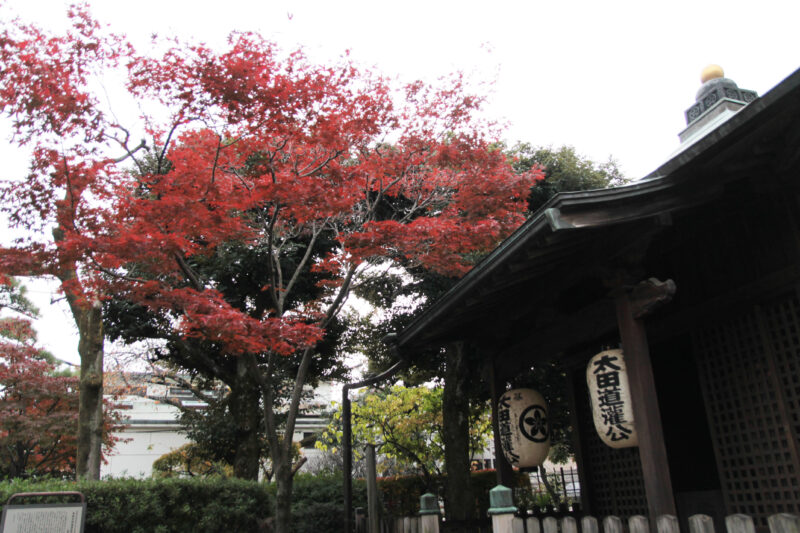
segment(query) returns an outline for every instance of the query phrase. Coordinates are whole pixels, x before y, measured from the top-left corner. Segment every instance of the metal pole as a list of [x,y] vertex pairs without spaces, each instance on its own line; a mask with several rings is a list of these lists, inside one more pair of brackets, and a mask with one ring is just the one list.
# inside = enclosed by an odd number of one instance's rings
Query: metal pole
[[353,524],[352,517],[352,445],[351,410],[349,395],[349,390],[372,385],[392,376],[406,365],[406,361],[401,359],[388,369],[377,375],[355,383],[347,384],[343,387],[342,398],[343,440],[342,446],[343,454],[343,482],[344,512],[344,533],[351,533]]
[[349,388],[346,384],[343,390],[342,407],[343,429],[343,471],[344,485],[343,489],[344,501],[344,513],[345,533],[350,533],[352,529],[352,448],[351,411],[351,404],[348,396]]

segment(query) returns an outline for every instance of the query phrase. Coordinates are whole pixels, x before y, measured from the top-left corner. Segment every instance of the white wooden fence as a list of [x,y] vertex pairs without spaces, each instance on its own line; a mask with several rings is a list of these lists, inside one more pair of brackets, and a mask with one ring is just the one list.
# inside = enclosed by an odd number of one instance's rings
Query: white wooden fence
[[[524,520],[510,513],[492,515],[492,533],[560,533],[652,533],[648,518],[643,516],[633,516],[628,519],[626,529],[624,521],[615,516],[609,516],[599,520],[594,517],[586,516],[580,519],[569,517],[558,519],[551,517],[542,518],[529,517]],[[440,529],[438,518],[434,515],[383,519],[380,533],[439,533]],[[768,519],[769,533],[800,533],[800,518],[796,515],[783,513],[773,515]],[[752,518],[746,515],[736,514],[725,517],[726,531],[721,533],[757,533]],[[712,517],[699,514],[689,517],[689,533],[715,533]],[[657,520],[655,531],[659,533],[681,533],[676,516],[662,515]]]

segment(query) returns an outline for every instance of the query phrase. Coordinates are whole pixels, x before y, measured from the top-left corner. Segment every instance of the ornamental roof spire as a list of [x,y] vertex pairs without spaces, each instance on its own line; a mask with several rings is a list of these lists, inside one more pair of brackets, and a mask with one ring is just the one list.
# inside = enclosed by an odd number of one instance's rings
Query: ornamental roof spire
[[698,139],[725,121],[743,107],[758,97],[757,92],[750,90],[740,89],[734,81],[725,77],[722,67],[713,64],[705,67],[701,73],[701,80],[702,84],[696,95],[696,102],[685,111],[687,128],[678,135],[682,144]]

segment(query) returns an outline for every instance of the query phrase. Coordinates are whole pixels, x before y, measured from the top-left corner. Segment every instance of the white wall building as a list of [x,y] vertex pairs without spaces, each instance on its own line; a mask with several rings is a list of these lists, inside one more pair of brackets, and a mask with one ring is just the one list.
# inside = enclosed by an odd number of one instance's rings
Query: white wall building
[[101,465],[101,477],[130,477],[143,478],[151,476],[153,462],[161,456],[180,447],[189,442],[178,423],[180,411],[177,407],[159,400],[135,395],[127,395],[117,399],[116,403],[123,409],[127,424],[116,436],[124,440],[118,442],[111,454],[106,457],[107,464]]
[[[179,421],[181,410],[173,403],[179,403],[185,408],[203,409],[207,403],[198,400],[189,390],[177,386],[149,383],[151,375],[126,376],[124,380],[114,375],[109,376],[109,390],[124,387],[129,393],[117,397],[112,401],[119,406],[125,419],[125,426],[114,435],[122,439],[105,459],[106,463],[101,466],[101,477],[128,477],[143,478],[152,476],[154,460],[190,442],[183,432]],[[314,391],[314,397],[302,407],[308,413],[298,417],[293,438],[294,442],[300,442],[325,428],[328,420],[322,415],[340,390],[330,383],[322,383]],[[303,469],[309,469],[321,454],[312,444],[303,445],[302,452],[308,460]],[[121,386],[117,381],[126,383]]]

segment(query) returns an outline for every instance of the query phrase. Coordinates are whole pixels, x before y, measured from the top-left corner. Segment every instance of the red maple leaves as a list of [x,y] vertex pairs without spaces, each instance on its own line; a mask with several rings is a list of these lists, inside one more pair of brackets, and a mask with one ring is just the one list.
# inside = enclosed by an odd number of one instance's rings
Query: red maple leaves
[[[233,352],[288,353],[317,343],[357,273],[377,259],[400,260],[453,276],[464,274],[476,252],[490,250],[522,221],[529,187],[542,176],[537,172],[515,175],[503,153],[492,146],[486,125],[476,118],[482,99],[468,93],[458,76],[441,89],[416,82],[399,91],[383,78],[346,62],[325,66],[313,65],[299,52],[283,56],[275,45],[253,34],[232,34],[227,51],[176,44],[160,57],[140,57],[118,36],[106,35],[85,11],[74,11],[72,33],[50,37],[34,27],[11,23],[0,34],[0,107],[12,120],[19,142],[36,145],[31,174],[23,181],[4,185],[0,198],[13,224],[35,231],[53,223],[57,228],[55,239],[43,248],[22,243],[2,262],[7,271],[30,269],[33,253],[42,272],[75,269],[75,293],[110,298],[120,292],[153,310],[173,313],[177,331],[221,344]],[[231,240],[267,248],[272,306],[258,317],[232,305],[192,268],[193,261]],[[129,93],[144,103],[157,103],[158,113],[144,117],[143,128],[151,138],[132,147],[133,125],[125,129],[102,112],[88,76],[121,63],[127,67]],[[326,293],[319,301],[288,305],[298,277],[327,269]],[[287,249],[304,240],[307,252],[287,271]],[[334,252],[314,248],[323,235],[339,243]]]

